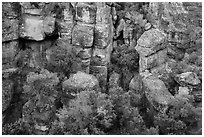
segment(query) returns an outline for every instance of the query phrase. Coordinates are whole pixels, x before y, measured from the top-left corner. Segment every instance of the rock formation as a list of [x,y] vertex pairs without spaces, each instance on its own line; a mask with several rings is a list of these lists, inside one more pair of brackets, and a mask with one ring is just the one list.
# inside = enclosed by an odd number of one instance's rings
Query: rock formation
[[[130,102],[126,103],[133,106],[138,109],[143,118],[147,117],[153,121],[155,117],[162,113],[166,114],[175,108],[176,101],[181,100],[190,104],[195,107],[201,108],[202,100],[202,16],[202,3],[176,2],[65,2],[2,2],[2,99],[3,125],[16,122],[19,118],[22,118],[27,130],[32,130],[32,134],[48,134],[56,117],[57,110],[64,106],[69,107],[69,101],[77,97],[81,91],[88,91],[94,90],[100,94],[100,92],[109,96],[109,89],[114,92],[115,89],[122,94],[123,89]],[[148,125],[156,127],[153,122],[147,122],[149,120],[144,120]]]

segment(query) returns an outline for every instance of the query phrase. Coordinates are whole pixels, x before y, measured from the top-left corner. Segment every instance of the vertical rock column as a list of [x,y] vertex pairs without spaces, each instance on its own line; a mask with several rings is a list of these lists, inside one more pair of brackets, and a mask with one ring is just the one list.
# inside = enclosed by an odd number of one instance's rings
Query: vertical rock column
[[60,7],[62,7],[63,11],[62,9],[62,14],[60,20],[58,22],[59,27],[59,31],[60,37],[59,36],[60,41],[62,41],[66,47],[67,46],[70,44],[71,44],[72,35],[72,31],[74,26],[74,13],[73,9],[74,10],[70,3],[59,3]]
[[18,16],[19,3],[11,2],[3,2],[2,5],[2,121],[4,124],[5,113],[9,106],[11,102],[14,90],[14,80],[11,78],[10,77],[16,69],[15,62],[15,58],[19,50],[18,48],[19,42],[18,43],[19,34],[18,36],[19,30],[18,32],[19,24],[19,14]]
[[91,56],[92,52],[93,43],[94,39],[94,30],[96,14],[96,6],[88,3],[77,3],[75,7],[76,14],[75,15],[76,19],[76,23],[73,29],[72,35],[72,39],[73,51],[75,53],[76,57],[77,64],[76,68],[73,68],[73,69],[89,73]]
[[166,40],[166,35],[161,31],[157,29],[151,29],[149,30],[144,32],[137,42],[137,46],[135,48],[138,52],[140,56],[139,65],[139,69],[140,73],[146,71],[144,70],[148,70],[156,73],[159,68],[165,66],[166,61],[167,57]]
[[113,27],[111,11],[111,7],[107,5],[105,4],[107,3],[103,3],[97,2],[99,3],[96,3],[97,8],[96,19],[96,23],[94,33],[94,41],[93,54],[91,60],[90,73],[94,75],[98,78],[100,86],[101,86],[103,92],[104,91],[106,90],[107,80],[107,65],[109,64],[110,60],[110,55],[112,51],[113,37]]
[[14,59],[17,53],[18,49],[18,45],[19,31],[18,32],[19,26],[19,21],[18,16],[19,18],[18,12],[19,4],[17,3],[6,2],[2,3],[2,70],[7,69],[15,67],[14,64],[15,59]]

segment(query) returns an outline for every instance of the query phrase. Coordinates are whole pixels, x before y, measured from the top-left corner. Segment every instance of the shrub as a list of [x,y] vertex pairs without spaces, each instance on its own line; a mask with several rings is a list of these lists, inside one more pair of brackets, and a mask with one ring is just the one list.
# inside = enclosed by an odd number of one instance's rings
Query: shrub
[[104,134],[105,129],[108,129],[112,124],[112,122],[115,117],[115,115],[113,109],[112,101],[108,98],[107,94],[102,93],[94,91],[83,91],[79,93],[77,97],[69,102],[69,106],[68,108],[64,106],[58,113],[57,115],[59,119],[59,122],[64,133],[69,134],[79,134],[77,135],[86,134]]
[[22,119],[20,119],[14,123],[8,124],[3,125],[2,130],[2,134],[5,135],[29,135],[30,134],[29,131],[27,131],[23,124]]

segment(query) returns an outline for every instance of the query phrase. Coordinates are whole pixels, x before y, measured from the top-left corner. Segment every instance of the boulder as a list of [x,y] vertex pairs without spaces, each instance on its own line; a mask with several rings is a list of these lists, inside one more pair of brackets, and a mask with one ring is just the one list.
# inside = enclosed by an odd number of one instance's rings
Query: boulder
[[143,89],[146,97],[148,101],[157,111],[161,111],[165,112],[168,107],[168,106],[174,98],[168,90],[165,85],[163,81],[154,76],[150,73],[148,71],[144,71],[146,72],[141,73],[142,79]]
[[69,79],[64,81],[62,84],[63,89],[66,93],[67,94],[76,94],[81,91],[86,90],[91,90],[98,89],[99,87],[99,83],[96,77],[90,74],[87,74],[83,72],[78,71],[76,74],[71,75]]
[[185,95],[189,95],[190,89],[189,91],[188,87],[179,87],[178,94]]
[[186,73],[178,74],[175,78],[175,80],[181,85],[185,85],[183,86],[188,85],[196,86],[199,85],[201,83],[196,73],[192,72],[184,72]]
[[159,50],[160,50],[166,47],[165,43],[166,41],[166,34],[161,31],[157,29],[151,29],[149,30],[144,32],[140,38],[139,38],[137,42],[137,46],[135,48],[139,53],[139,54],[143,56],[147,56],[152,54]]
[[43,26],[43,19],[39,16],[24,15],[22,20],[22,23],[20,25],[20,37],[26,39],[32,40],[39,41],[43,40],[45,37]]

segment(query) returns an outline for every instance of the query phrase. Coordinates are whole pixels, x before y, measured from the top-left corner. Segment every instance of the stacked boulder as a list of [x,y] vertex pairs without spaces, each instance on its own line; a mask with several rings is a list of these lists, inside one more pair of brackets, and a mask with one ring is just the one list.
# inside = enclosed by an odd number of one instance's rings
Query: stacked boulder
[[94,32],[94,41],[93,46],[94,44],[93,51],[91,62],[90,73],[96,76],[102,89],[102,91],[106,90],[107,80],[107,65],[109,64],[110,60],[110,56],[112,51],[113,37],[113,27],[111,11],[111,7],[107,5],[105,4],[107,3],[102,3],[98,2],[100,3],[96,3],[97,10],[96,15],[96,22]]
[[161,31],[157,29],[151,29],[149,30],[144,32],[137,42],[137,44],[135,48],[139,54],[140,58],[139,63],[140,69],[139,67],[139,72],[144,72],[145,70],[149,70],[149,71],[154,73],[157,74],[158,67],[159,68],[160,68],[166,65],[167,56],[166,39],[166,34]]

